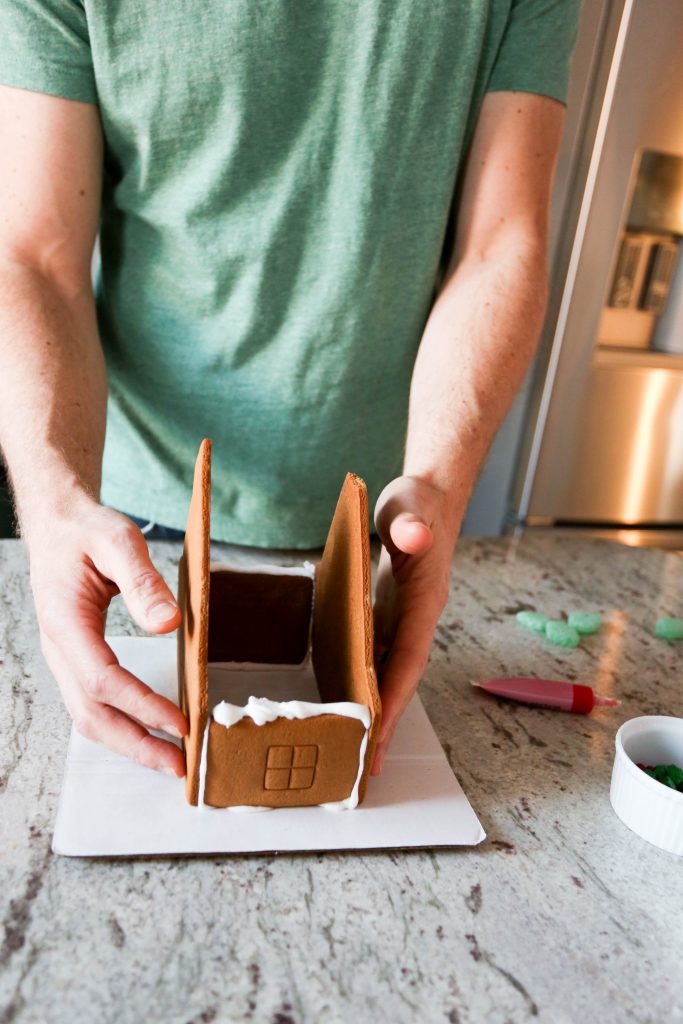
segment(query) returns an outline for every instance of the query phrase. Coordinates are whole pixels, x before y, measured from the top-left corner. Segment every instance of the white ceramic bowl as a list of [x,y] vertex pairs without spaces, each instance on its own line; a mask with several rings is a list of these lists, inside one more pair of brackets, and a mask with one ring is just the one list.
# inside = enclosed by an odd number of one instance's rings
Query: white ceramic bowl
[[683,768],[683,719],[669,716],[644,716],[626,721],[617,732],[615,740],[616,751],[611,783],[610,798],[614,810],[623,823],[640,836],[661,849],[679,855],[683,855],[683,793],[673,790],[652,778],[639,768],[638,763],[649,765],[674,763]]

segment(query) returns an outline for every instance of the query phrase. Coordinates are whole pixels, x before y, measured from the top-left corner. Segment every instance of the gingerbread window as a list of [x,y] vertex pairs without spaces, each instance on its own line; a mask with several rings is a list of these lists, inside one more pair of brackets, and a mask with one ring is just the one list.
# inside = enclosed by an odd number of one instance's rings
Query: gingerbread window
[[318,745],[292,745],[290,746],[272,746],[268,749],[264,785],[265,790],[300,790],[312,788],[318,756]]

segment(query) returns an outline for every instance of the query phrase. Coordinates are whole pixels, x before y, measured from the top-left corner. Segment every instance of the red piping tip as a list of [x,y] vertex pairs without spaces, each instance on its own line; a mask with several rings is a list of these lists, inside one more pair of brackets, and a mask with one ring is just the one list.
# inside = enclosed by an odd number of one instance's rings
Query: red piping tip
[[611,707],[616,707],[622,704],[620,700],[598,694],[594,694],[594,706]]

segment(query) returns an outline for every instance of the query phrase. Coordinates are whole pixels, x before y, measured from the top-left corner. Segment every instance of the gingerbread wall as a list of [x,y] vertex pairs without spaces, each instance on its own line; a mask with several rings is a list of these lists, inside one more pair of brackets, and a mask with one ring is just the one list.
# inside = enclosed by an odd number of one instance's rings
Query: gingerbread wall
[[227,728],[214,722],[210,725],[204,802],[211,806],[224,807],[233,805],[270,806],[300,806],[341,801],[349,796],[355,783],[359,767],[359,753],[365,730],[360,721],[342,716],[322,714],[314,718],[289,720],[282,718],[260,726],[247,717]]

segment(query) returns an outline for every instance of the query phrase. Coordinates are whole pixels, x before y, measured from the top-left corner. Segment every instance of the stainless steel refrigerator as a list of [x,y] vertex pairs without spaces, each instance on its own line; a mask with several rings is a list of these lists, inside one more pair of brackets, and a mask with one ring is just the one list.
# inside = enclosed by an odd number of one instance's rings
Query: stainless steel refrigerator
[[610,3],[588,0],[577,58],[582,78],[575,77],[554,219],[551,298],[539,358],[525,398],[525,418],[508,521],[532,528],[568,528],[597,531],[636,543],[664,543],[683,548],[683,71],[683,0],[629,0]]

